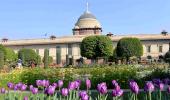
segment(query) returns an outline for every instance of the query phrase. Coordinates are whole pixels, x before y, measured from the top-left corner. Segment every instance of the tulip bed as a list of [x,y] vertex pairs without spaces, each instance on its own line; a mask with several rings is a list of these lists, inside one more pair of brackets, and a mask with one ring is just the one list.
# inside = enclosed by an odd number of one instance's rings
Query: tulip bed
[[85,80],[86,90],[80,90],[80,85],[81,87],[82,82],[81,80],[77,80],[69,82],[68,86],[65,87],[63,86],[64,82],[63,80],[58,80],[57,82],[51,83],[47,80],[36,80],[36,84],[35,86],[31,85],[27,85],[20,82],[16,84],[9,82],[7,85],[8,89],[2,88],[0,90],[0,100],[170,100],[170,88],[169,83],[170,85],[170,79],[166,78],[168,79],[163,80],[163,81],[159,79],[154,79],[151,81],[147,81],[144,86],[143,89],[140,89],[137,83],[133,80],[129,80],[129,89],[125,90],[121,89],[120,85],[119,84],[116,80],[112,80],[112,89],[108,89],[107,85],[104,81],[98,84],[96,84],[96,90],[90,90],[90,89],[92,85],[91,80],[87,79]]

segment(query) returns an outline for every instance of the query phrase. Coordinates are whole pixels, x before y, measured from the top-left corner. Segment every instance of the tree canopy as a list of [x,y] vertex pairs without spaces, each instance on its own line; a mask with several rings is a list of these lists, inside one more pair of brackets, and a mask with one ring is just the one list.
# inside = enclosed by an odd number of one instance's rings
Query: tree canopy
[[26,48],[19,50],[18,54],[18,58],[22,60],[23,64],[26,66],[31,66],[32,63],[37,65],[38,64],[39,64],[41,60],[40,61],[40,57],[34,50],[30,49],[24,49]]
[[143,55],[143,47],[141,41],[137,38],[123,38],[119,40],[117,44],[117,48],[116,52],[118,57],[126,58],[127,60],[131,57],[136,56],[134,57],[139,57]]
[[80,47],[81,51],[81,55],[84,57],[85,57],[89,59],[96,59],[98,57],[107,57],[112,56],[113,52],[113,47],[112,42],[110,38],[106,36],[89,36],[85,38],[84,38],[82,42]]

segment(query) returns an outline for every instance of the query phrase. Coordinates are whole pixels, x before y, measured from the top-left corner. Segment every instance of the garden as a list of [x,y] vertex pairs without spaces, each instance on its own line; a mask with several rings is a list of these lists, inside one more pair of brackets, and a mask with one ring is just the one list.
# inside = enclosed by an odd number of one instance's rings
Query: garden
[[[81,47],[81,54],[82,56],[92,60],[92,64],[84,64],[82,60],[82,66],[72,65],[68,65],[64,67],[49,67],[52,62],[53,62],[53,58],[49,56],[49,50],[47,49],[44,50],[44,57],[42,58],[33,50],[24,48],[15,53],[12,49],[4,47],[0,44],[0,100],[170,100],[170,71],[169,67],[170,57],[170,52],[167,52],[163,58],[163,63],[157,62],[153,62],[149,64],[144,64],[139,63],[141,58],[140,58],[143,54],[143,48],[141,44],[139,39],[133,38],[124,38],[119,41],[116,48],[113,49],[112,42],[109,37],[103,36],[91,36],[86,38],[82,42]],[[98,57],[106,58],[104,64],[96,64]],[[20,65],[16,63],[18,63],[18,59],[22,61]],[[113,64],[107,63],[108,61],[114,62]],[[120,59],[122,63],[117,63]],[[18,66],[22,66],[22,68],[17,68]],[[60,62],[60,58],[57,62]]]

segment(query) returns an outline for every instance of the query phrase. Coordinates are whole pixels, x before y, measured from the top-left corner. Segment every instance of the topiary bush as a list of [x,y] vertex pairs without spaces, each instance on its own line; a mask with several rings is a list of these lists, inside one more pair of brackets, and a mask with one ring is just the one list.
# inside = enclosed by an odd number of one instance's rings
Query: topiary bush
[[32,64],[37,65],[39,64],[41,60],[40,61],[40,57],[34,50],[30,49],[26,49],[24,48],[18,51],[18,58],[21,59],[24,66],[32,66]]
[[125,58],[128,62],[129,60],[129,58],[134,56],[137,57],[141,57],[143,54],[143,48],[142,44],[138,38],[123,38],[119,40],[117,44],[117,47],[116,52],[118,57]]

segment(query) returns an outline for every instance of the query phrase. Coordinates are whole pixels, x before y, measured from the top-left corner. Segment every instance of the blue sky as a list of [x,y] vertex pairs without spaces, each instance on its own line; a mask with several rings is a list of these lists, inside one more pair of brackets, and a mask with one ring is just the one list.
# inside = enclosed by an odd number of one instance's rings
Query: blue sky
[[170,0],[4,0],[0,0],[0,38],[18,39],[41,38],[45,38],[44,34],[48,33],[48,36],[52,35],[56,35],[57,37],[62,36],[68,36],[72,35],[72,29],[79,16],[85,11],[86,7],[86,2],[88,1],[90,6],[90,11],[95,15],[102,25],[104,34],[111,32],[116,35],[137,34],[158,34],[164,29],[170,32]]

